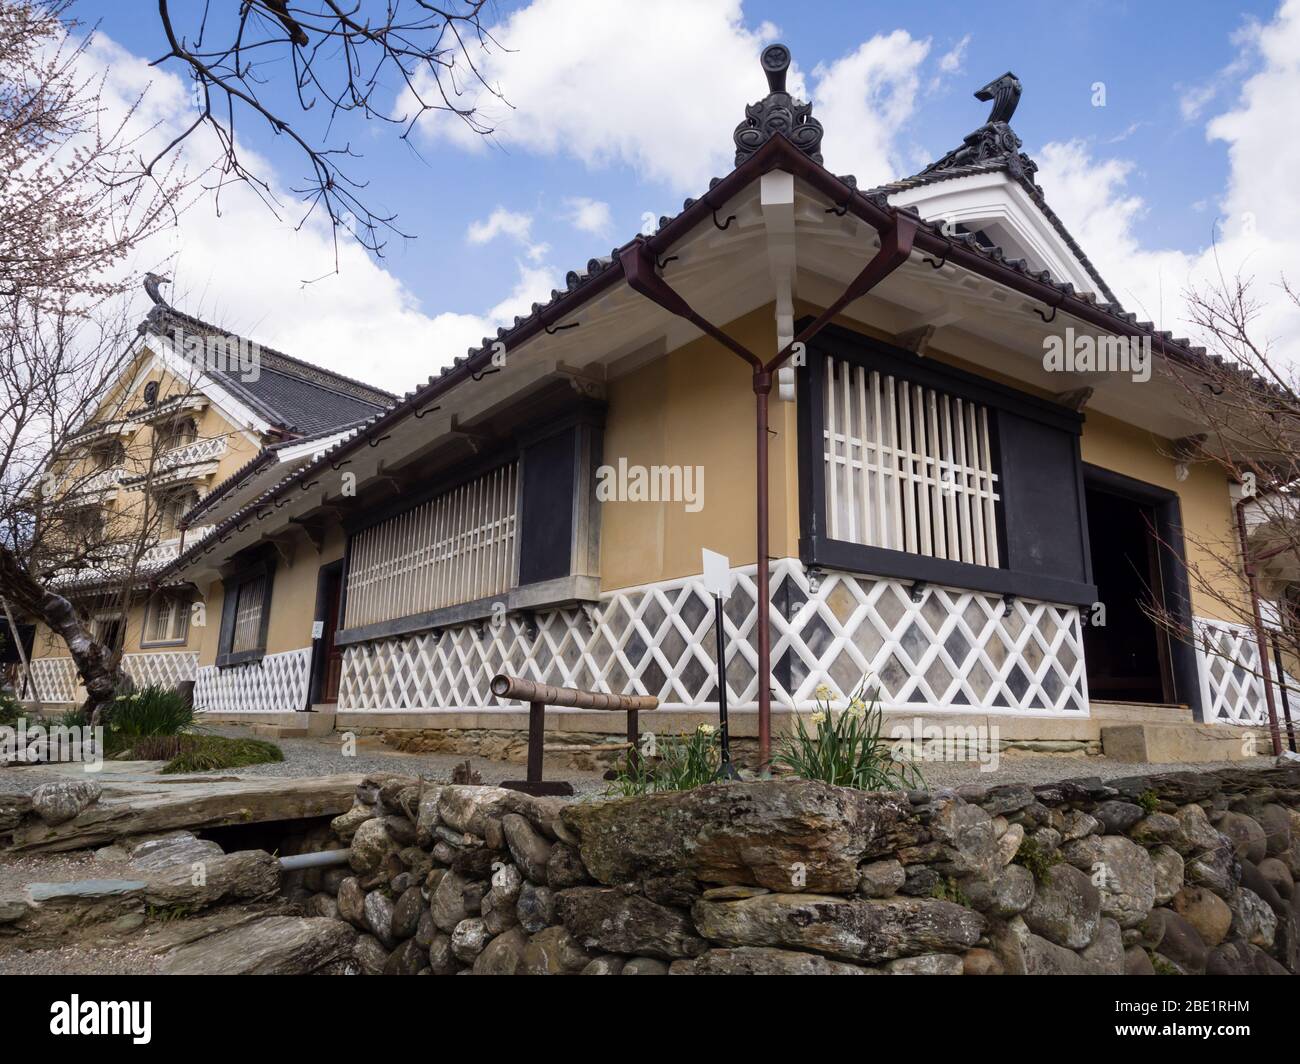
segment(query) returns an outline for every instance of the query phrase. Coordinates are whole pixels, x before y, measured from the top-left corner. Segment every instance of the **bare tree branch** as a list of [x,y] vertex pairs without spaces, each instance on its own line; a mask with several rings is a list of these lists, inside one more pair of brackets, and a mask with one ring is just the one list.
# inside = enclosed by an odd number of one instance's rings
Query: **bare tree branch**
[[[247,183],[274,209],[275,205],[269,181],[244,165],[238,146],[235,121],[242,112],[251,114],[294,144],[308,164],[304,181],[292,189],[307,205],[299,227],[317,210],[325,211],[334,233],[336,262],[339,230],[347,232],[369,250],[381,256],[389,235],[408,236],[397,228],[395,215],[377,210],[367,194],[368,183],[353,175],[347,164],[359,157],[349,143],[329,143],[339,116],[354,114],[398,128],[405,139],[420,116],[434,110],[449,113],[479,135],[493,132],[467,96],[469,87],[504,101],[501,91],[483,77],[474,54],[493,41],[481,19],[488,0],[450,0],[442,5],[423,0],[354,0],[347,4],[331,0],[240,0],[237,17],[229,18],[205,5],[189,33],[169,0],[158,0],[158,15],[167,49],[152,65],[181,67],[193,81],[198,98],[198,118],[162,150],[141,165],[148,175],[200,129],[211,130],[218,142],[222,178]],[[409,114],[393,115],[392,108],[397,91],[405,91],[416,104]],[[323,101],[323,133],[305,131],[305,121]],[[279,103],[290,70],[295,104]]]

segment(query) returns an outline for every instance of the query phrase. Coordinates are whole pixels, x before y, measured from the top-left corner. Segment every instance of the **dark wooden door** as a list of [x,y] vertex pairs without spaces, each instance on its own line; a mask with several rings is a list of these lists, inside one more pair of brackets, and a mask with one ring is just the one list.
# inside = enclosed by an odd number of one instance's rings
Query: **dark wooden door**
[[320,693],[320,703],[337,703],[341,674],[342,652],[335,642],[335,634],[338,628],[341,591],[341,580],[339,574],[332,574],[328,581],[326,591],[327,595],[325,617],[325,625],[321,647],[324,669]]

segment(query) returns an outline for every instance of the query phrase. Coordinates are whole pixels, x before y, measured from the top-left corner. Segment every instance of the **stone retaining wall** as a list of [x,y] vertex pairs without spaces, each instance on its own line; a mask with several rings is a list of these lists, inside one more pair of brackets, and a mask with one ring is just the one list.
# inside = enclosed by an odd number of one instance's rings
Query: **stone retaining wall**
[[564,802],[488,787],[448,786],[401,776],[368,776],[352,810],[334,820],[321,848],[351,843],[351,867],[292,873],[286,886],[315,915],[340,918],[357,929],[353,963],[369,974],[715,974],[738,973],[857,974],[1289,974],[1300,960],[1300,764],[1274,768],[1066,782],[1032,788],[1014,784],[934,792],[867,793],[793,780],[710,785],[693,791],[626,799]]

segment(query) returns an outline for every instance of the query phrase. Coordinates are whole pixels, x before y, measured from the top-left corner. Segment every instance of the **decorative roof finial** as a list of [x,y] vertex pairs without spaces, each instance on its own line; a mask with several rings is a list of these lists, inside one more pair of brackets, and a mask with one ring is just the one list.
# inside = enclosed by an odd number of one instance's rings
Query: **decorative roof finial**
[[168,303],[160,293],[159,286],[165,283],[170,283],[169,278],[152,272],[147,272],[144,281],[144,287],[151,300],[156,306],[169,307]]
[[811,104],[794,99],[786,90],[786,75],[791,62],[790,51],[784,44],[773,44],[763,50],[761,61],[769,86],[769,95],[762,100],[746,107],[746,118],[736,127],[733,137],[736,147],[735,165],[739,166],[777,133],[783,134],[798,148],[817,162],[821,163],[820,145],[823,134],[823,127],[811,114]]
[[786,89],[786,75],[791,62],[791,56],[787,47],[781,44],[773,44],[765,49],[761,56],[761,62],[767,78],[770,93],[784,93]]
[[1013,73],[1009,72],[988,83],[973,94],[980,101],[993,101],[993,108],[985,124],[965,137],[961,146],[925,168],[921,175],[990,163],[1002,164],[1013,177],[1025,179],[1032,183],[1038,166],[1022,150],[1022,142],[1008,124],[1017,107],[1023,86]]
[[1007,72],[974,93],[975,99],[986,102],[992,100],[994,105],[988,119],[988,124],[997,123],[1009,123],[1017,107],[1022,91],[1021,83],[1012,72]]

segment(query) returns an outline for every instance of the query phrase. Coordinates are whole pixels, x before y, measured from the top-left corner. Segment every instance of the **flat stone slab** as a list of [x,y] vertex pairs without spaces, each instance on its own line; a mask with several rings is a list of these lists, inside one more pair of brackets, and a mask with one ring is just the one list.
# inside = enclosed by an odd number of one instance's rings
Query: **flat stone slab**
[[148,884],[144,880],[123,880],[89,879],[62,883],[32,883],[27,885],[26,892],[33,902],[39,903],[61,899],[90,899],[125,895],[144,890]]
[[343,921],[316,917],[269,916],[180,946],[164,958],[160,969],[167,975],[225,975],[248,974],[277,975],[307,974],[350,956],[356,936],[356,930]]
[[128,837],[160,834],[181,829],[195,830],[216,826],[339,815],[352,807],[356,788],[364,778],[362,774],[341,774],[332,776],[301,778],[263,777],[215,781],[186,781],[119,784],[105,788],[100,800],[69,821],[52,827],[30,817],[15,828],[10,852],[57,852],[101,846]]

